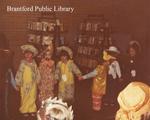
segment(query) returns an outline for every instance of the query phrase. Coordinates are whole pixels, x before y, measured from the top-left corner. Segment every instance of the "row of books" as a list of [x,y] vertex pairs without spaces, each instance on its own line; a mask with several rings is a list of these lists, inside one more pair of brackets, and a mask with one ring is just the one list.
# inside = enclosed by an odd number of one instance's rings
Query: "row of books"
[[35,43],[39,44],[45,41],[53,41],[54,40],[54,36],[52,35],[44,36],[33,34],[28,34],[28,42]]
[[28,22],[28,28],[29,30],[40,31],[51,31],[49,32],[55,31],[55,26],[58,25],[60,26],[60,31],[64,31],[64,25],[62,23],[58,24],[54,21],[53,22],[49,22],[45,21],[38,22],[30,21],[32,22]]
[[98,32],[96,31],[104,32],[104,29],[107,27],[109,27],[109,24],[108,23],[98,22],[84,22],[80,24],[80,30],[83,31],[93,31]]
[[102,40],[103,42],[105,38],[104,35],[93,36],[87,35],[79,35],[78,39],[78,43],[81,44],[95,45],[99,44],[99,46],[102,42]]
[[86,58],[86,60],[84,56],[80,56],[82,57],[78,57],[78,64],[81,66],[83,66],[87,68],[93,69],[98,65],[98,61],[90,58]]
[[92,47],[88,46],[79,46],[77,52],[79,54],[91,56],[98,56],[99,55],[99,51],[101,51],[97,48]]

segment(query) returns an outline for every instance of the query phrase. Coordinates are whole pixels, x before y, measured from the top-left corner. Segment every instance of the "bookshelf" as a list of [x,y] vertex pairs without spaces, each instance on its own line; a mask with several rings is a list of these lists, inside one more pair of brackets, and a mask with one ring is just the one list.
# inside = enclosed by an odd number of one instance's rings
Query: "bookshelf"
[[87,73],[92,70],[97,66],[99,62],[102,58],[102,53],[103,49],[108,47],[112,44],[112,40],[110,36],[111,30],[111,28],[108,21],[105,19],[103,15],[90,15],[82,22],[80,24],[78,35],[76,42],[76,55],[75,59],[76,63],[80,66],[81,70],[85,73]]
[[[27,43],[33,44],[39,51],[39,56],[38,54],[37,59],[38,63],[41,59],[42,57],[42,52],[46,49],[47,45],[44,43],[49,43],[47,42],[51,41],[53,42],[54,50],[55,52],[56,47],[60,46],[64,44],[65,37],[65,33],[68,32],[64,29],[64,25],[62,21],[58,18],[57,18],[55,13],[47,14],[48,13],[43,13],[39,16],[38,16],[31,18],[28,19],[27,29]],[[53,56],[54,58],[56,57],[54,56]]]

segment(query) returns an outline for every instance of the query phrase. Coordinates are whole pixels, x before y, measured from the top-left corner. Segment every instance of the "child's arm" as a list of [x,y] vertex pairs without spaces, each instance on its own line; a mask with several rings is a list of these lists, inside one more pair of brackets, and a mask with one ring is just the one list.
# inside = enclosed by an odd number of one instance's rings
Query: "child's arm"
[[35,64],[35,68],[36,72],[35,70],[36,80],[37,84],[39,84],[41,79],[41,75],[38,67],[37,66],[36,62]]
[[118,61],[115,62],[116,66],[116,72],[119,78],[121,78],[122,77],[121,72],[120,66],[118,62]]
[[95,77],[97,74],[97,70],[96,69],[91,72],[87,74],[82,76],[82,79],[87,79]]
[[60,78],[60,73],[61,75],[60,70],[60,63],[58,62],[56,66],[55,73],[55,80],[59,80]]
[[54,78],[53,78],[55,85],[57,82],[57,81],[55,77],[55,69],[56,71],[55,65],[55,61],[52,67],[52,73],[54,76]]
[[24,63],[22,61],[21,63],[15,77],[16,84],[17,86],[21,86],[22,82],[22,78],[24,69]]
[[82,75],[82,74],[80,70],[74,62],[72,64],[72,69],[73,73],[77,75],[78,77]]
[[13,87],[13,88],[17,90],[16,82],[13,74],[11,69],[9,67],[8,71],[10,75],[11,79],[11,84]]

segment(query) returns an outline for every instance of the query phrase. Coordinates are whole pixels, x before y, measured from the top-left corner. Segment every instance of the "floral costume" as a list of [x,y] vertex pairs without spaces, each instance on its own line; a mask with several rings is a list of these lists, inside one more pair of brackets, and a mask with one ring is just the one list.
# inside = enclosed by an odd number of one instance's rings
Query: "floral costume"
[[41,78],[39,88],[40,92],[39,94],[39,98],[40,102],[41,102],[46,99],[50,97],[53,97],[54,96],[53,89],[54,91],[54,86],[55,82],[54,77],[55,69],[55,65],[53,60],[49,60],[49,61],[43,59],[41,63],[40,64],[39,69],[41,76]]

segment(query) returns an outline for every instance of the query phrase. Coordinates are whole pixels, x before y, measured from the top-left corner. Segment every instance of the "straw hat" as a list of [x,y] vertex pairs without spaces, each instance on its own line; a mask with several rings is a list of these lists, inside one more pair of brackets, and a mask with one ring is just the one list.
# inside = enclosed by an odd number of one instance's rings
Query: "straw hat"
[[29,51],[33,53],[35,57],[38,53],[38,50],[32,45],[27,45],[29,44],[25,45],[22,45],[21,48],[24,54],[25,51]]
[[117,47],[113,46],[110,46],[109,49],[106,49],[106,52],[110,53],[108,52],[112,53],[116,53],[119,54],[120,52]]
[[66,51],[72,60],[73,57],[73,52],[72,51],[69,47],[65,46],[60,46],[62,47],[58,47],[57,50],[58,52],[65,51]]
[[118,97],[118,101],[120,106],[123,110],[128,111],[132,110],[136,111],[142,107],[144,105],[145,105],[150,98],[150,87],[147,85],[143,83],[139,82],[134,82],[130,83],[123,91],[121,91]]

